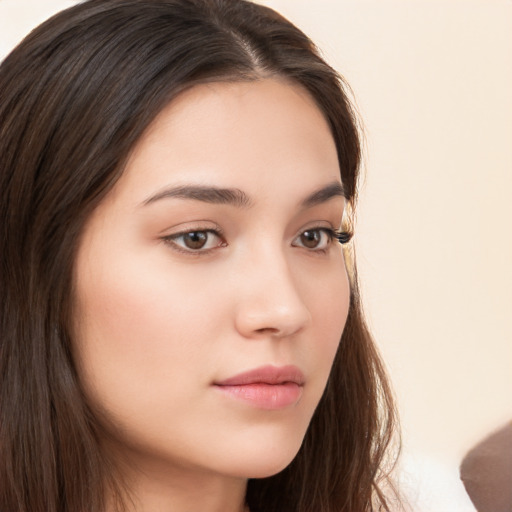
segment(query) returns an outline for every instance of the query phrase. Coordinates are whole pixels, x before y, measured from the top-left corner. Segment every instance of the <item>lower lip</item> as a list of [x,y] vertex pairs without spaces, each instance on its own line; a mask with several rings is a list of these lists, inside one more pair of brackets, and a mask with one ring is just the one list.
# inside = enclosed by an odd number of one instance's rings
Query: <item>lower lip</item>
[[302,396],[302,386],[292,382],[277,384],[253,383],[255,384],[217,386],[222,392],[237,400],[245,401],[255,407],[267,410],[279,410],[296,404]]

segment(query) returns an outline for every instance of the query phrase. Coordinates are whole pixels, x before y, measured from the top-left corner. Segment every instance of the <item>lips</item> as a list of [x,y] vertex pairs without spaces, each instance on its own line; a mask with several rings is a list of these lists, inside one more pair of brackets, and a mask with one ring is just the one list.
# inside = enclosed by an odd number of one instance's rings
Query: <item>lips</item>
[[279,367],[268,365],[239,374],[216,383],[218,386],[228,386],[245,385],[257,383],[263,383],[273,385],[278,384],[282,384],[287,382],[291,382],[303,386],[305,379],[303,374],[298,367],[291,365]]
[[268,365],[245,372],[215,383],[215,387],[229,397],[261,409],[270,410],[282,409],[296,404],[301,397],[305,380],[303,373],[295,366],[291,365],[279,367]]

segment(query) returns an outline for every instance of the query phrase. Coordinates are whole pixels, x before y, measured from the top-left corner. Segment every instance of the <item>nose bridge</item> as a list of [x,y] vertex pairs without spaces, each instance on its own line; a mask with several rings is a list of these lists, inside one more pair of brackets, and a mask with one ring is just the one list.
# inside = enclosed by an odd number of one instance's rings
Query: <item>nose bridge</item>
[[257,333],[270,333],[276,336],[288,336],[302,329],[310,321],[310,314],[297,281],[299,276],[292,266],[290,259],[281,243],[270,243],[260,244],[258,248],[249,252],[241,263],[243,270],[240,274],[238,304],[236,321],[238,329],[246,336],[251,336]]

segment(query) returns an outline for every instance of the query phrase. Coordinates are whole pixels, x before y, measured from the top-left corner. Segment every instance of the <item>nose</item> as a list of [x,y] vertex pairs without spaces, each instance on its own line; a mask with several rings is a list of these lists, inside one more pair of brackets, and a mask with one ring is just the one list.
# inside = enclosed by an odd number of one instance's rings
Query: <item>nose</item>
[[306,327],[311,321],[311,315],[298,286],[298,276],[290,267],[283,255],[273,254],[252,258],[249,266],[245,266],[245,271],[238,274],[237,283],[237,301],[235,317],[236,328],[240,334],[247,338],[253,338],[268,336],[279,338],[292,336]]

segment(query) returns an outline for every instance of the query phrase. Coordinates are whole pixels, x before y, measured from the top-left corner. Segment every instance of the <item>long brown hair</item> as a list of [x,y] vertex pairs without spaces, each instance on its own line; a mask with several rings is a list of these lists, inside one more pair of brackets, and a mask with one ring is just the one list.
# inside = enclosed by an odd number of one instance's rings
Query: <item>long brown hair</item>
[[[257,80],[267,76],[285,77],[308,90],[329,123],[337,147],[341,176],[348,200],[354,205],[360,158],[360,145],[356,121],[341,77],[322,60],[312,42],[299,30],[273,10],[242,0],[90,0],[59,13],[32,32],[0,65],[0,511],[5,512],[84,512],[104,510],[106,489],[121,498],[123,485],[113,479],[108,457],[100,450],[97,422],[83,395],[73,360],[69,326],[73,268],[78,237],[88,216],[120,176],[129,153],[152,120],[180,91],[206,81]],[[355,269],[353,265],[349,315],[328,383],[297,457],[284,471],[272,477],[248,481],[247,501],[252,512],[363,512],[390,507],[381,489],[386,451],[394,429],[395,409],[381,361],[362,317]]]

